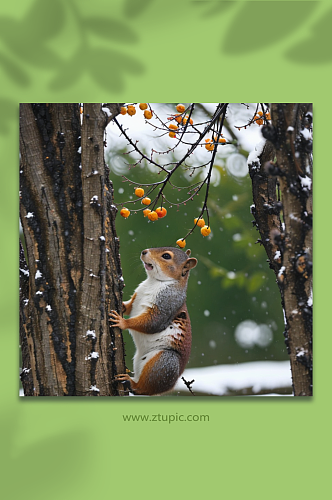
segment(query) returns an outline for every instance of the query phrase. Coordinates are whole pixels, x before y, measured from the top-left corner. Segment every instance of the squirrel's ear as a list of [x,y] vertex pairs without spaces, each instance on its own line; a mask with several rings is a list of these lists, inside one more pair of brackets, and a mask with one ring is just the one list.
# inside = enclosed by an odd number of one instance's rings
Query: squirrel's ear
[[188,257],[190,257],[191,253],[191,250],[189,249],[185,252]]
[[197,259],[195,258],[189,258],[185,263],[183,267],[182,276],[185,276],[192,268],[196,267],[197,263]]

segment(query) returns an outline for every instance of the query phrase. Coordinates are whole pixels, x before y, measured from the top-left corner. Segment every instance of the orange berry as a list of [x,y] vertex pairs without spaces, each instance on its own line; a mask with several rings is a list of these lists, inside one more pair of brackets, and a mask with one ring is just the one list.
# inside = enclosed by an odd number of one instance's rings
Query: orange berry
[[168,128],[172,130],[178,130],[178,126],[174,124],[170,124]]
[[[183,124],[185,125],[187,123],[189,116],[190,115],[186,115],[186,116],[187,117],[183,118]],[[193,123],[193,120],[190,118],[189,122],[192,126]]]
[[125,107],[121,107],[121,110],[120,111],[122,115],[125,115],[127,112],[127,108]]
[[201,229],[201,233],[204,237],[209,235],[211,233],[211,229],[210,227],[205,225],[205,227],[204,225]]
[[176,106],[176,110],[180,113],[183,113],[185,110],[185,106],[183,104],[179,104]]
[[151,199],[147,197],[146,197],[142,199],[142,204],[146,205],[150,205],[151,201]]
[[156,213],[157,213],[159,218],[163,218],[167,214],[167,210],[163,207],[160,207],[156,209]]
[[205,222],[203,218],[195,218],[194,221],[195,224],[197,224],[197,226],[203,228],[201,227],[205,226]]
[[130,213],[130,211],[126,208],[122,208],[120,212],[120,215],[125,218],[129,217]]
[[176,241],[176,243],[180,248],[184,248],[186,245],[186,241],[184,239],[180,239]]
[[175,132],[169,132],[169,136],[172,138],[175,138],[176,136]]
[[135,195],[138,197],[142,197],[144,194],[144,189],[142,188],[136,188],[135,191]]
[[[218,142],[221,143],[226,143],[226,139],[222,137],[223,134],[220,135],[222,136],[220,137]],[[217,142],[217,136],[216,136],[213,138],[214,142]]]
[[206,149],[210,151],[213,151],[214,149],[214,144],[212,143],[207,143],[205,146]]
[[151,211],[150,209],[146,209],[144,210],[143,211],[144,217],[147,217],[148,215]]
[[148,215],[149,220],[154,221],[158,220],[158,215],[155,211],[151,211]]
[[267,112],[265,116],[267,120],[270,120],[271,118],[270,112]]
[[144,113],[144,117],[147,119],[151,119],[153,115],[152,111],[148,110],[145,110]]
[[211,142],[211,140],[212,139],[208,138],[206,139],[205,140],[206,144],[207,143]]
[[259,116],[263,116],[263,112],[261,111],[259,111],[258,114]]
[[146,110],[148,107],[147,103],[141,103],[140,102],[139,107],[141,110]]
[[132,116],[136,114],[136,110],[135,106],[131,105],[129,105],[127,111],[130,116]]
[[256,114],[254,118],[255,120],[258,125],[262,125],[264,121],[264,120],[257,115]]
[[176,121],[180,124],[182,121],[182,116],[180,115],[176,115],[175,118]]

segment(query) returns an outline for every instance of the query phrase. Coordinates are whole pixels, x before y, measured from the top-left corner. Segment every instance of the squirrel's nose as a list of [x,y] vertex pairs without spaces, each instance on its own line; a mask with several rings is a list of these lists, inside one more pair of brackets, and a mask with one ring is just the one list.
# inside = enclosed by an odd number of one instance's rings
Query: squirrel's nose
[[141,252],[142,255],[146,255],[148,252],[148,250],[144,250]]

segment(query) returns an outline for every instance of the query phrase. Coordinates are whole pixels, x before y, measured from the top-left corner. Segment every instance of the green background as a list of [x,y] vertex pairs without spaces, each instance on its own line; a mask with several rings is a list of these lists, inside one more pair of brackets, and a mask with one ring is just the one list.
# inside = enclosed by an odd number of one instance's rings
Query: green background
[[[330,96],[332,55],[330,51],[332,11],[329,2],[185,2],[82,0],[14,1],[0,7],[0,64],[1,78],[0,101],[1,189],[1,353],[1,483],[5,498],[87,498],[93,495],[154,498],[220,496],[233,499],[243,495],[250,498],[309,498],[328,487],[328,455],[331,447],[330,412],[330,357],[331,347],[329,299],[330,260],[329,205],[331,189],[330,144],[331,101]],[[27,399],[18,397],[18,293],[17,265],[18,209],[18,102],[128,102],[137,100],[152,102],[201,102],[237,101],[313,102],[315,121],[315,234],[314,397],[309,399],[276,398],[148,399],[105,400],[101,398],[85,400]],[[123,423],[122,413],[209,414],[211,421],[199,423]]]

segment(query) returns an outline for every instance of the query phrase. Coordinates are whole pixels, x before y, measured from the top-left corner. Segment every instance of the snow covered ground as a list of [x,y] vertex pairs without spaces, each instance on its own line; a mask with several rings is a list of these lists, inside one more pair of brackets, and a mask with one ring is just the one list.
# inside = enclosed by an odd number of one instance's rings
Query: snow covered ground
[[[271,391],[271,393],[265,395],[280,395],[272,393],[276,389],[285,388],[290,388],[292,384],[290,365],[289,361],[261,361],[257,362],[253,362],[230,365],[220,365],[208,367],[196,368],[192,368],[185,370],[183,376],[187,381],[196,380],[192,385],[192,390],[198,393],[223,396],[233,392],[248,388],[252,388],[251,393],[257,393],[261,391]],[[179,391],[184,392],[188,391],[180,377],[174,391]]]

